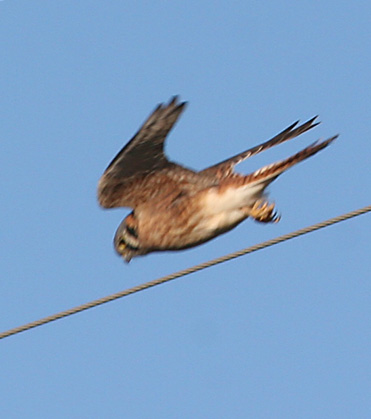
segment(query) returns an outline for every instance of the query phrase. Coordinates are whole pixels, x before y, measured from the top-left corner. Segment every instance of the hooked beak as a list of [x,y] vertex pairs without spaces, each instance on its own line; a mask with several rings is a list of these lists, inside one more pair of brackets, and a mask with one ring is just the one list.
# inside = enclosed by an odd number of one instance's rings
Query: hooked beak
[[122,257],[127,264],[131,261],[132,257],[133,256],[126,255],[122,255]]

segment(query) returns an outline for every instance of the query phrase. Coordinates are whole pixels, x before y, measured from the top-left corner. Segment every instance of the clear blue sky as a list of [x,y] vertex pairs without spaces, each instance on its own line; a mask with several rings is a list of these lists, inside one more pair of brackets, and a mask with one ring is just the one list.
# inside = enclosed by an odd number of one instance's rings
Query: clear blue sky
[[[1,253],[0,332],[8,329],[360,207],[370,204],[371,118],[371,3],[367,1],[211,1],[6,1],[0,1],[1,77]],[[0,415],[5,418],[371,418],[371,309],[370,214],[358,218],[199,273],[1,341]],[[267,139],[297,119],[305,120],[319,113],[323,124],[301,138],[257,157],[237,168],[244,173],[293,153],[317,139],[341,133],[336,144],[281,176],[269,189],[283,220],[277,225],[262,226],[248,220],[233,231],[201,247],[177,253],[155,254],[124,264],[112,250],[112,236],[127,210],[102,211],[96,203],[96,184],[104,168],[157,104],[176,94],[191,103],[167,143],[168,156],[198,170]]]

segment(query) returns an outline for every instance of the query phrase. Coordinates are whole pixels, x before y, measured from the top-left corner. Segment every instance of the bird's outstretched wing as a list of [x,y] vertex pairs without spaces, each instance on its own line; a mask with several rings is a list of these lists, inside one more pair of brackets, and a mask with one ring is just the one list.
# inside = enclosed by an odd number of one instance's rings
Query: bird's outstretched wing
[[248,185],[252,188],[256,185],[260,185],[260,189],[264,189],[281,174],[298,163],[312,156],[332,143],[339,136],[336,135],[324,141],[319,141],[314,143],[295,154],[283,160],[265,166],[245,176],[235,174],[222,181],[223,186],[228,186],[229,182],[235,185]]
[[100,205],[106,208],[111,208],[121,206],[134,207],[141,194],[139,189],[143,187],[143,182],[149,175],[175,165],[169,162],[164,153],[164,142],[168,134],[185,108],[186,102],[178,103],[178,96],[174,96],[168,104],[160,104],[147,119],[132,139],[123,148],[116,156],[109,165],[100,179],[98,186],[98,198]]
[[318,117],[316,116],[299,126],[297,126],[300,121],[297,121],[271,139],[254,147],[247,150],[221,162],[215,165],[209,167],[200,172],[205,175],[216,176],[220,178],[226,177],[233,172],[234,166],[246,159],[270,148],[294,138],[318,125],[320,123],[315,121]]

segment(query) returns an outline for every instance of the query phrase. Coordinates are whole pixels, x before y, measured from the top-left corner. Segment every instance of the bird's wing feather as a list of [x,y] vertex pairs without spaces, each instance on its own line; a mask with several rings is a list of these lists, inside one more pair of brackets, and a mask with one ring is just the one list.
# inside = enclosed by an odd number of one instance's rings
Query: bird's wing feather
[[316,142],[293,155],[285,159],[263,167],[250,174],[244,176],[235,174],[221,182],[224,187],[230,184],[239,185],[247,185],[252,188],[256,185],[261,185],[261,189],[264,189],[281,174],[298,163],[312,156],[332,143],[338,136],[338,134],[322,142]]
[[137,203],[135,197],[140,193],[139,189],[143,187],[143,182],[147,177],[167,168],[175,164],[170,163],[164,153],[164,141],[185,107],[186,102],[178,103],[178,99],[175,95],[168,104],[161,104],[154,110],[135,135],[123,148],[116,156],[109,165],[100,179],[98,186],[98,198],[100,205],[106,208],[110,208],[122,206],[132,207]]
[[232,172],[235,165],[248,158],[272,147],[294,138],[318,125],[320,123],[315,121],[317,116],[298,126],[299,121],[297,121],[271,139],[254,147],[249,149],[230,158],[217,164],[207,168],[200,172],[206,175],[222,177],[228,176]]

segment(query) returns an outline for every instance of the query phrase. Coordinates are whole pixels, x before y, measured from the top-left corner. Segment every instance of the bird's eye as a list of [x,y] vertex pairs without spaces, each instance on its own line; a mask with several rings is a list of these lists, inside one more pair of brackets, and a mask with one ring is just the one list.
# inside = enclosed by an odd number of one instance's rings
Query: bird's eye
[[119,248],[124,249],[127,247],[127,244],[124,239],[121,239],[119,242]]

